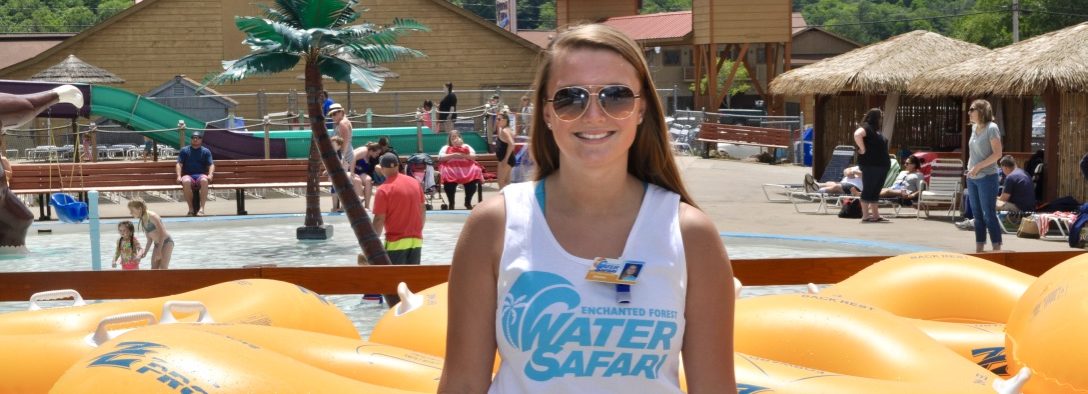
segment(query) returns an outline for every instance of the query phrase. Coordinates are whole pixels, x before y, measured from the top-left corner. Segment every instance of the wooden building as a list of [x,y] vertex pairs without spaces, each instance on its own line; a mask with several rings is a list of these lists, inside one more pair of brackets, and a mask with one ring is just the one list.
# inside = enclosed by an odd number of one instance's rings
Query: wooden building
[[[1088,200],[1088,180],[1080,173],[1080,160],[1088,151],[1088,70],[1085,66],[1088,62],[1088,21],[1057,31],[1041,35],[931,72],[914,80],[909,87],[913,93],[931,95],[960,95],[970,98],[986,98],[995,104],[995,111],[1027,111],[1026,116],[1030,120],[1031,101],[1041,95],[1046,108],[1046,121],[1044,165],[1044,200],[1050,201],[1060,196],[1072,196],[1080,201]],[[1016,136],[1024,129],[1030,129],[1030,122],[1003,125],[1004,143],[1023,144],[1023,140],[1030,137]],[[1006,151],[1017,150],[1006,147]]]
[[[720,92],[715,84],[708,84],[708,90],[695,95],[695,106],[717,109],[730,88],[738,68],[744,67],[752,77],[759,74],[749,60],[747,52],[764,48],[767,67],[765,81],[771,81],[780,73],[789,70],[792,31],[791,27],[792,21],[791,2],[787,0],[766,0],[758,2],[743,0],[693,0],[694,80],[699,81],[705,76],[716,76],[723,63],[718,59],[727,59],[735,62]],[[751,82],[757,93],[764,98],[771,113],[783,113],[784,101],[769,94],[767,88],[769,84],[754,77]]]
[[[196,79],[220,71],[222,61],[236,59],[248,53],[249,49],[241,44],[244,35],[234,26],[234,16],[259,16],[258,8],[250,2],[219,0],[145,0],[31,58],[0,70],[1,79],[25,79],[72,54],[112,72],[126,80],[123,88],[139,93],[145,93],[177,75],[189,75]],[[407,97],[395,97],[384,94],[359,94],[354,97],[352,110],[361,112],[370,107],[378,114],[411,112],[425,99],[440,100],[444,82],[454,82],[455,90],[490,89],[497,87],[528,87],[531,83],[539,47],[444,0],[370,0],[359,6],[366,9],[359,21],[380,24],[390,23],[396,17],[415,19],[430,28],[430,32],[410,34],[400,40],[398,44],[423,51],[428,57],[401,61],[387,65],[401,77],[388,80],[383,91],[431,91]],[[266,112],[286,111],[288,97],[284,92],[304,90],[304,82],[295,78],[303,71],[300,65],[296,70],[268,76],[259,76],[234,84],[215,87],[239,102],[235,115],[259,120],[258,106],[253,94],[259,91],[280,92],[269,96]],[[480,105],[473,97],[460,96],[462,108]],[[326,83],[327,90],[343,90],[344,84]],[[344,97],[333,94],[335,100],[344,102]]]

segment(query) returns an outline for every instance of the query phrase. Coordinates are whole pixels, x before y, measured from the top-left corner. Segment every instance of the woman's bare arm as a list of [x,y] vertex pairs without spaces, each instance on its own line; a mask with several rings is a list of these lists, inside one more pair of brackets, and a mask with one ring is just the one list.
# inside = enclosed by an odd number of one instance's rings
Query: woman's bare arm
[[495,325],[497,270],[502,253],[505,222],[505,200],[500,196],[485,201],[475,208],[466,221],[454,252],[449,284],[449,306],[446,357],[438,393],[463,394],[485,393],[490,386],[496,350]]
[[686,323],[682,351],[687,386],[689,394],[712,393],[736,393],[736,385],[733,358],[733,337],[734,303],[733,276],[728,256],[717,229],[705,213],[687,204],[682,204],[680,211],[680,225],[685,249],[688,283],[685,312]]

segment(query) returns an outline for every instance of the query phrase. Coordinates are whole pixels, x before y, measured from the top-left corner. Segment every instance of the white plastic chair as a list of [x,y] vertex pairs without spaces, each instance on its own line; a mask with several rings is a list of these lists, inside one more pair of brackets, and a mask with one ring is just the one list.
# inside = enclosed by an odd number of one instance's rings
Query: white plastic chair
[[947,216],[953,216],[957,210],[961,193],[963,189],[962,178],[964,168],[962,159],[935,159],[931,164],[931,174],[928,182],[923,182],[917,203],[919,210],[925,212],[926,216],[930,216],[930,209],[934,206],[948,204]]

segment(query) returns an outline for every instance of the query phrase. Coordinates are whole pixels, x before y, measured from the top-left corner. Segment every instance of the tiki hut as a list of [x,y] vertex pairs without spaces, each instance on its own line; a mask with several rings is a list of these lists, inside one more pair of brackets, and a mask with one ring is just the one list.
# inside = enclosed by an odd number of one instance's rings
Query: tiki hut
[[[1088,187],[1079,169],[1079,162],[1088,149],[1088,44],[1088,23],[1083,23],[1035,37],[991,52],[964,62],[939,69],[916,79],[909,86],[910,92],[929,95],[957,95],[969,97],[1014,97],[1030,103],[1034,96],[1042,96],[1046,109],[1046,119],[1044,181],[1045,199],[1049,201],[1058,196],[1071,195],[1082,201],[1088,199]],[[1012,133],[1006,132],[1006,142]]]
[[108,71],[87,63],[73,55],[69,55],[66,59],[32,76],[29,80],[65,83],[111,84],[125,83],[123,79]]
[[910,81],[934,69],[988,53],[986,48],[925,31],[913,31],[784,73],[771,83],[772,94],[795,96],[815,96],[814,126],[815,130],[813,171],[818,177],[836,145],[853,145],[852,133],[856,128],[861,117],[868,108],[883,107],[885,111],[884,133],[889,140],[891,150],[902,149],[940,151],[952,151],[962,147],[962,127],[964,116],[961,99],[954,97],[926,97],[902,95]]

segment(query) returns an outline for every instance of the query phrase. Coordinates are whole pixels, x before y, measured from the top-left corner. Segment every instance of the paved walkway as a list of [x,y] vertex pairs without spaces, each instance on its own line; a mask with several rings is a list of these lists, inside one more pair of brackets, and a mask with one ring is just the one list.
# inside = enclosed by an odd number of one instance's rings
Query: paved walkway
[[[706,159],[685,156],[677,159],[690,193],[696,201],[714,220],[720,231],[798,236],[816,236],[855,239],[916,245],[957,252],[974,252],[974,232],[960,230],[954,227],[951,219],[936,211],[934,217],[926,219],[904,218],[892,219],[891,223],[861,223],[856,219],[841,219],[833,215],[797,214],[791,204],[767,202],[761,189],[763,183],[799,183],[808,168],[789,165],[772,165],[728,160]],[[264,214],[302,213],[304,209],[304,198],[247,199],[247,209],[251,215]],[[1035,251],[1068,250],[1067,244],[1063,241],[1021,239],[1006,233],[1004,249],[1015,251]],[[165,216],[184,216],[187,209],[183,203],[151,203],[151,209]],[[209,215],[233,215],[236,210],[234,200],[209,201],[206,210]],[[101,213],[104,218],[128,217],[127,208],[116,204],[102,205]],[[485,198],[498,195],[494,187],[486,187]],[[330,206],[329,197],[322,196],[322,208],[327,212]],[[457,200],[462,201],[463,195],[459,192]]]

